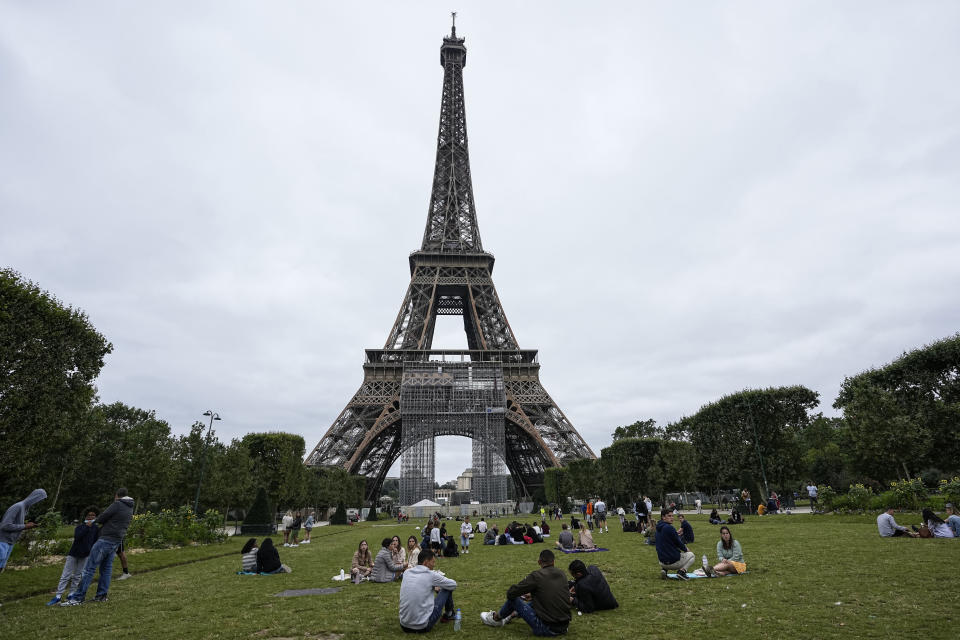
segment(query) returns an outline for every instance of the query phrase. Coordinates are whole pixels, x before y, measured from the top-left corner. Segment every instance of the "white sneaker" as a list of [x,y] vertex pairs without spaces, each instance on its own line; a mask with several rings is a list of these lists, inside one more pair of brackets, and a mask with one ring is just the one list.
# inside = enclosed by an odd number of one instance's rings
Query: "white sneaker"
[[289,545],[291,548],[295,548],[299,546],[299,544],[294,543]]
[[494,611],[481,612],[480,616],[483,623],[489,626],[496,627],[501,627],[506,624],[508,619],[495,620],[494,615]]
[[124,580],[129,578],[133,575],[128,572],[124,572],[116,579],[119,580]]
[[290,544],[288,543],[284,543],[283,546],[286,547],[290,547]]

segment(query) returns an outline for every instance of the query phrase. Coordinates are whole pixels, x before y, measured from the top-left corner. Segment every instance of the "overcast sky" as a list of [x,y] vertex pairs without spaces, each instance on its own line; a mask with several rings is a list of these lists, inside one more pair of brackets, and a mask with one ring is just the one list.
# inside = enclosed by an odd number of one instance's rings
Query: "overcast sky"
[[[181,434],[208,408],[220,412],[219,438],[278,429],[303,435],[309,452],[362,382],[363,349],[383,347],[409,281],[407,255],[420,246],[430,193],[442,81],[439,50],[453,8],[469,53],[464,75],[474,188],[483,246],[497,256],[494,281],[521,348],[539,348],[544,386],[598,455],[616,426],[647,418],[671,422],[726,394],[747,388],[801,384],[818,391],[827,414],[844,378],[957,331],[960,282],[960,3],[952,2],[809,2],[515,3],[154,2],[0,2],[0,261],[83,311],[114,346],[97,383],[101,400],[152,409]],[[447,437],[438,442],[437,480],[451,479],[470,464],[469,440]],[[441,318],[435,348],[466,348],[460,318]]]

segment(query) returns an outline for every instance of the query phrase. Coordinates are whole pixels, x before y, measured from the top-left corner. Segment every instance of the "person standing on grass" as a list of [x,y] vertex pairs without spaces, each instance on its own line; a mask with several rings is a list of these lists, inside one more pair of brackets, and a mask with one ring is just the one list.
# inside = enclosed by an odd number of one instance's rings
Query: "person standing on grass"
[[717,555],[718,563],[711,568],[707,563],[703,570],[711,577],[745,573],[746,567],[740,543],[734,539],[729,528],[725,525],[720,527],[720,539],[717,544]]
[[85,520],[75,527],[73,543],[68,553],[55,595],[46,605],[50,606],[60,603],[64,591],[69,593],[68,589],[74,590],[79,586],[85,561],[89,555],[93,545],[99,537],[100,530],[94,523],[99,512],[95,507],[89,507],[85,512]]
[[281,522],[283,527],[283,535],[284,541],[283,546],[287,547],[291,546],[289,542],[290,536],[290,530],[294,519],[292,511],[288,510],[283,517]]
[[120,540],[120,544],[117,546],[116,555],[120,559],[122,572],[118,579],[119,580],[124,580],[132,577],[129,570],[127,559],[125,552],[125,538]]
[[431,550],[421,550],[416,563],[406,572],[400,588],[399,605],[399,623],[404,632],[413,633],[424,633],[432,629],[438,620],[446,622],[454,618],[454,607],[452,593],[457,587],[457,583],[435,571],[436,557]]
[[441,530],[435,521],[430,531],[430,546],[435,554],[439,553],[442,549],[442,539]]
[[315,512],[311,510],[303,524],[305,535],[304,539],[301,544],[309,544],[311,541],[312,528],[314,527],[315,523]]
[[114,555],[125,535],[133,516],[134,500],[128,496],[126,487],[119,487],[115,494],[115,501],[95,519],[95,523],[101,526],[99,538],[92,547],[84,567],[80,586],[59,606],[75,606],[83,604],[86,592],[92,582],[94,573],[99,569],[95,602],[106,602],[110,585]]
[[0,521],[0,572],[4,569],[11,553],[14,545],[24,531],[35,528],[37,523],[24,521],[28,510],[35,504],[45,499],[47,495],[44,489],[40,488],[34,490],[23,500],[15,503],[8,508]]
[[604,527],[608,533],[609,529],[606,523],[607,511],[607,507],[602,498],[599,498],[595,505],[595,514],[599,532],[603,532]]
[[960,538],[960,515],[957,515],[956,510],[953,504],[949,502],[945,504],[945,509],[948,516],[946,522],[953,532],[955,538]]
[[884,513],[880,514],[877,519],[877,525],[880,537],[909,537],[916,538],[920,535],[910,531],[906,528],[897,524],[893,516],[895,506],[888,506]]
[[581,560],[573,560],[569,566],[569,570],[574,579],[568,583],[571,599],[571,606],[575,607],[582,613],[592,613],[596,611],[613,609],[619,606],[611,591],[607,581],[598,567],[594,565],[586,566]]
[[621,524],[621,529],[624,525],[626,512],[622,506],[618,506],[617,510],[617,514],[620,522]]
[[658,557],[661,567],[661,578],[666,579],[668,570],[676,569],[678,578],[684,581],[688,579],[686,571],[695,561],[695,555],[689,551],[682,541],[673,525],[674,513],[670,508],[664,508],[661,513],[661,518],[656,527],[656,540],[655,544]]
[[525,620],[536,636],[547,636],[562,635],[567,632],[570,620],[570,593],[566,575],[554,566],[556,556],[548,549],[543,549],[539,555],[538,562],[540,569],[531,573],[519,583],[511,586],[506,593],[507,600],[498,611],[489,611],[481,613],[481,620],[487,625],[497,627],[504,626],[517,616]]
[[469,553],[470,536],[473,532],[473,528],[470,522],[470,516],[465,516],[460,528],[460,541],[461,553],[465,554]]
[[818,489],[816,485],[809,481],[806,487],[809,497],[811,513],[815,512],[817,507],[818,497]]
[[294,514],[292,523],[290,525],[290,547],[299,547],[299,541],[298,541],[300,529],[302,525],[301,511],[296,511]]
[[697,497],[695,501],[695,506],[696,512],[698,515],[702,514],[702,501],[700,497]]

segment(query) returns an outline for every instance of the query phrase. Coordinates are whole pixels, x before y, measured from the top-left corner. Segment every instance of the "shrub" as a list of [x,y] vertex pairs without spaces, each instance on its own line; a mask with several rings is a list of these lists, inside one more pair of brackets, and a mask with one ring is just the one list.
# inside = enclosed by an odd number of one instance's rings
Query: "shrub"
[[[50,555],[58,555],[66,552],[62,550],[63,544],[56,539],[57,532],[62,523],[62,518],[58,512],[48,511],[36,519],[37,527],[26,532],[25,537],[24,553],[21,559],[26,563],[33,563],[43,556]],[[70,545],[66,545],[68,551]]]
[[221,526],[223,517],[217,510],[209,510],[198,517],[187,505],[176,509],[165,509],[157,513],[146,512],[135,515],[126,535],[132,544],[150,548],[161,548],[187,545],[192,543],[203,544],[222,541],[227,537]]
[[891,490],[894,495],[894,506],[903,509],[917,510],[927,497],[927,493],[922,481],[919,477],[912,479],[907,479],[891,482]]
[[334,525],[340,524],[345,525],[347,524],[347,515],[344,503],[342,502],[338,502],[336,511],[330,519],[330,523]]
[[818,485],[818,497],[824,511],[829,511],[833,510],[833,506],[838,496],[837,494],[830,485]]
[[255,500],[253,504],[246,514],[244,520],[244,524],[253,524],[272,525],[275,521],[269,503],[266,491],[264,487],[258,488]]
[[847,495],[847,500],[849,504],[848,509],[862,511],[867,510],[870,506],[873,496],[873,492],[871,488],[859,483],[850,485]]
[[949,481],[945,479],[940,480],[939,487],[939,492],[941,496],[943,496],[945,502],[951,502],[955,505],[960,504],[960,477],[954,476]]

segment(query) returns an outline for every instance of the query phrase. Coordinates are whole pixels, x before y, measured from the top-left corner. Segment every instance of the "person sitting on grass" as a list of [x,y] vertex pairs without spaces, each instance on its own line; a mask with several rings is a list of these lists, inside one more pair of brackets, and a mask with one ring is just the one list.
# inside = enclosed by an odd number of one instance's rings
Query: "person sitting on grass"
[[538,563],[540,569],[531,573],[519,583],[511,586],[507,592],[507,600],[498,611],[489,611],[481,613],[481,620],[487,625],[497,627],[507,624],[516,616],[523,618],[528,624],[536,636],[562,635],[566,633],[570,622],[570,592],[565,574],[554,566],[555,556],[548,548],[539,553]]
[[591,530],[584,528],[579,531],[578,549],[588,550],[597,548],[597,546],[593,540]]
[[957,515],[954,504],[949,502],[945,504],[945,509],[948,516],[946,522],[951,529],[954,535],[954,537],[960,539],[960,515]]
[[574,538],[572,533],[568,528],[568,524],[564,523],[561,526],[561,531],[555,544],[556,547],[566,550],[573,550],[575,546]]
[[542,535],[547,536],[545,535],[550,535],[550,524],[545,521],[541,521],[541,525],[540,526],[542,533]]
[[392,537],[391,551],[393,558],[394,564],[399,564],[407,567],[407,557],[406,550],[402,543],[398,535]]
[[716,508],[711,511],[709,518],[709,523],[713,525],[717,525],[723,523]]
[[484,535],[483,545],[495,545],[498,535],[498,529],[495,523],[491,528],[488,528]]
[[382,541],[382,547],[378,552],[374,560],[374,564],[370,579],[374,582],[383,583],[391,582],[397,580],[403,572],[404,568],[402,564],[395,563],[392,548],[396,543],[390,538],[384,538]]
[[250,538],[244,545],[241,550],[242,571],[248,573],[257,573],[257,556],[258,548],[255,538]]
[[717,544],[717,555],[718,563],[712,567],[707,565],[703,568],[709,577],[739,574],[746,572],[746,567],[740,543],[734,539],[729,528],[725,525],[720,527],[720,539]]
[[934,538],[955,538],[951,528],[944,520],[939,517],[929,508],[922,509],[922,517],[923,521],[927,526]]
[[415,633],[424,633],[432,629],[438,620],[446,622],[453,618],[455,610],[453,602],[452,591],[456,589],[457,583],[435,571],[436,557],[431,550],[423,550],[410,570],[406,572],[400,588],[399,605],[399,621],[404,632]]
[[364,539],[359,543],[358,548],[353,555],[351,566],[351,578],[354,583],[359,583],[360,581],[369,579],[373,569],[373,559],[367,541]]
[[681,540],[686,544],[693,543],[695,538],[692,526],[681,513],[677,515],[681,527],[680,534]]
[[682,541],[673,525],[674,515],[673,511],[670,507],[662,509],[661,518],[656,527],[656,549],[661,568],[661,578],[666,580],[668,570],[676,569],[679,580],[689,580],[686,570],[695,562],[695,555],[689,551]]
[[910,531],[905,527],[898,525],[894,519],[893,514],[895,507],[890,504],[884,512],[877,517],[877,525],[880,537],[909,537],[916,538],[920,535]]
[[611,591],[607,582],[599,568],[594,565],[586,566],[581,560],[575,560],[569,564],[569,570],[574,579],[568,583],[571,596],[571,605],[576,608],[582,613],[590,613],[601,610],[615,609],[619,606]]
[[273,543],[272,538],[265,538],[261,544],[257,552],[257,561],[256,568],[259,573],[266,574],[273,574],[283,572],[283,566],[280,561],[279,554]]
[[731,510],[731,514],[729,520],[728,518],[727,524],[743,524],[743,518],[741,514],[737,508],[733,507]]
[[406,549],[405,548],[408,567],[412,567],[417,566],[419,559],[419,552],[422,550],[418,544],[415,536],[411,535],[408,539]]
[[71,593],[79,586],[83,568],[92,548],[99,536],[100,529],[96,526],[94,522],[99,512],[95,507],[88,507],[85,511],[85,520],[75,527],[73,543],[67,555],[55,595],[46,605],[51,606],[60,602],[64,592]]
[[446,537],[446,544],[443,549],[443,557],[451,558],[460,556],[457,546],[456,539],[452,536]]

